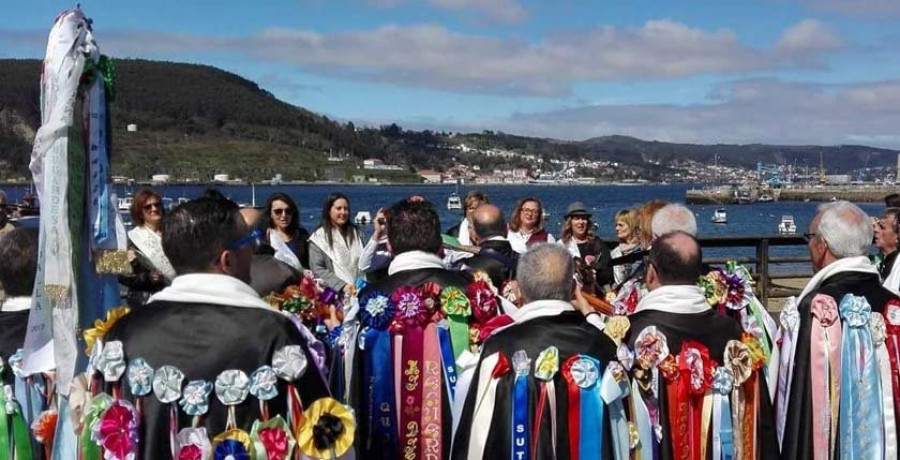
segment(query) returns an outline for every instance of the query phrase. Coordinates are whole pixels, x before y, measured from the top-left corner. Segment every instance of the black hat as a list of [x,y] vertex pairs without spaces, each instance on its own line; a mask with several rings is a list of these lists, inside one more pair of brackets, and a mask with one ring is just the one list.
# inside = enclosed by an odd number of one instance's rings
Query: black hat
[[583,216],[588,218],[592,218],[592,214],[588,212],[586,208],[582,202],[576,201],[568,206],[567,211],[565,217],[567,219],[576,216]]

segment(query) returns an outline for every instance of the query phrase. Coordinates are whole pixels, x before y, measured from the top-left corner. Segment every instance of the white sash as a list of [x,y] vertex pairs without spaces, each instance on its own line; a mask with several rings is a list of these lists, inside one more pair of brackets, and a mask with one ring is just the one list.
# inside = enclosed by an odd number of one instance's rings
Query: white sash
[[341,280],[351,286],[355,284],[358,273],[358,263],[362,250],[361,238],[359,234],[355,234],[353,239],[349,246],[346,240],[339,230],[332,228],[332,245],[329,245],[326,237],[324,227],[319,227],[310,238],[310,242],[318,247],[332,262],[334,272]]
[[152,263],[154,268],[162,273],[170,283],[176,276],[175,271],[163,250],[161,243],[161,236],[155,232],[143,226],[139,226],[134,228],[128,232],[128,237],[142,254]]
[[275,250],[274,258],[302,272],[303,268],[298,258],[276,231],[270,229],[268,232],[268,238],[270,246]]
[[482,460],[494,412],[496,391],[499,379],[492,377],[493,370],[499,360],[499,354],[495,353],[483,359],[481,363],[477,385],[476,401],[473,413],[467,460]]
[[866,256],[857,256],[839,259],[828,265],[817,272],[810,280],[798,298],[801,303],[806,296],[819,287],[819,285],[827,279],[839,273],[848,272],[870,273],[878,275],[878,271]]
[[883,285],[886,289],[888,289],[897,294],[900,294],[900,260],[895,260],[895,261],[887,278],[884,280]]

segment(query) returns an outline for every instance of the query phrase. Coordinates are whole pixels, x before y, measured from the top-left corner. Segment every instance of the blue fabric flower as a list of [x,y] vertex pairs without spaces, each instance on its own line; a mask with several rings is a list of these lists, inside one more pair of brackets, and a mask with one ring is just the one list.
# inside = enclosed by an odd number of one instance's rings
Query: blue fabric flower
[[269,366],[262,366],[251,374],[250,392],[253,396],[262,401],[267,401],[272,399],[278,395],[277,382],[278,378],[273,368]]
[[734,385],[734,375],[730,370],[724,367],[717,367],[713,379],[712,387],[715,392],[721,394],[726,395],[732,392]]
[[183,396],[179,403],[186,414],[193,416],[199,416],[207,413],[209,408],[209,396],[213,388],[212,382],[202,380],[195,380],[188,383],[183,390]]
[[250,382],[248,377],[242,370],[225,370],[217,378],[215,384],[215,391],[218,398],[224,405],[230,406],[242,403],[246,398],[249,391]]
[[152,383],[154,375],[154,371],[142,358],[137,358],[130,361],[127,372],[127,379],[133,395],[138,396],[147,396],[152,390]]
[[366,296],[360,303],[362,307],[360,311],[360,315],[363,325],[382,330],[387,328],[394,316],[395,309],[389,297],[381,292],[375,291]]
[[215,447],[214,454],[214,460],[250,460],[250,454],[242,443],[235,440],[229,439],[220,443]]
[[852,327],[862,327],[867,325],[869,321],[871,312],[871,307],[865,297],[848,294],[842,298],[839,308],[840,314],[844,321],[845,325]]
[[103,374],[105,382],[115,382],[119,380],[125,371],[126,367],[124,355],[123,345],[121,341],[112,341],[105,344],[103,348],[97,363],[97,370]]

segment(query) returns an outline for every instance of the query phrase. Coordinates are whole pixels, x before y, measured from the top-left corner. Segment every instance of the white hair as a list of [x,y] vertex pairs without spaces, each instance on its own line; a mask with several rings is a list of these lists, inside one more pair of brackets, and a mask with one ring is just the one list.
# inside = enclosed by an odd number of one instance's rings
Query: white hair
[[818,209],[820,218],[818,227],[815,231],[826,243],[831,253],[837,258],[842,258],[867,255],[873,239],[873,228],[869,216],[857,206],[847,201],[837,201],[820,205]]
[[574,272],[574,263],[571,255],[565,247],[559,244],[547,243],[541,243],[533,246],[519,258],[517,269],[517,280],[522,297],[528,302],[540,300],[555,300],[570,301]]
[[655,236],[661,236],[676,231],[680,231],[696,237],[697,233],[697,225],[695,217],[692,211],[682,204],[673,203],[666,205],[658,210],[653,216],[651,223],[651,227]]

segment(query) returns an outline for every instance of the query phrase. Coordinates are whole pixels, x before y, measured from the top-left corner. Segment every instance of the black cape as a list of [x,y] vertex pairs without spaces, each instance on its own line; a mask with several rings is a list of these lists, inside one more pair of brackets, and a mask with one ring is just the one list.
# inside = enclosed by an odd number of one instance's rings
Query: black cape
[[[811,307],[812,299],[818,294],[830,295],[839,304],[844,296],[849,293],[858,296],[863,296],[868,300],[873,312],[883,313],[884,306],[890,300],[897,299],[897,296],[882,286],[878,275],[858,272],[842,272],[834,275],[823,281],[819,287],[803,298],[798,306],[800,320],[793,362],[793,373],[786,417],[784,436],[782,446],[782,458],[788,460],[804,460],[813,458],[811,377],[810,366]],[[841,449],[836,446],[837,452]]]
[[504,282],[515,277],[515,270],[518,259],[518,255],[512,248],[510,244],[507,240],[494,240],[490,241],[485,241],[480,244],[481,251],[472,257],[461,261],[473,271],[483,270],[488,274],[494,286],[500,288]]
[[23,311],[5,312],[0,311],[0,359],[2,359],[4,364],[2,374],[0,374],[3,384],[12,385],[14,377],[13,373],[8,363],[10,357],[23,347],[27,328],[28,317],[30,310],[21,310]]
[[[302,345],[308,360],[307,370],[296,384],[304,407],[330,394],[309,353],[306,341],[288,318],[276,312],[264,309],[157,301],[137,309],[120,319],[106,335],[105,342],[117,340],[123,342],[126,361],[142,357],[154,370],[164,365],[174,366],[184,373],[184,385],[193,380],[203,379],[213,383],[221,372],[231,369],[241,369],[249,376],[262,365],[271,365],[273,353],[285,345]],[[167,424],[169,405],[162,405],[152,393],[143,399],[144,413],[140,428],[141,456],[144,460],[170,458],[170,450]],[[210,395],[209,411],[200,422],[211,438],[225,430],[227,410],[217,399],[213,391]],[[258,400],[248,394],[248,399],[236,407],[236,424],[248,433],[254,421],[260,417]],[[278,396],[268,402],[270,414],[286,416],[286,385],[279,379]],[[179,429],[191,426],[191,418],[179,408]],[[126,382],[122,386],[123,397],[134,402],[129,386]]]
[[[359,294],[360,299],[366,299],[372,292],[377,291],[389,296],[393,291],[402,286],[419,286],[427,282],[434,282],[442,288],[454,286],[465,291],[472,280],[470,276],[463,272],[438,268],[423,268],[401,271],[366,286]],[[354,408],[357,421],[357,433],[354,441],[358,459],[394,459],[388,453],[370,448],[372,444],[367,425],[364,421],[368,419],[368,392],[364,390],[367,386],[363,380],[364,368],[363,351],[358,350],[354,355],[353,369],[350,385],[350,405]],[[452,421],[451,400],[442,374],[442,427],[444,432],[442,436],[444,459],[449,458],[449,448],[451,440]]]
[[[471,430],[489,429],[483,459],[511,459],[512,436],[511,431],[512,393],[515,376],[511,374],[500,379],[497,386],[494,413],[490,427],[472,426],[481,360],[501,350],[511,362],[513,354],[519,350],[524,350],[532,361],[529,385],[529,423],[533,425],[535,409],[540,393],[540,383],[533,377],[534,361],[545,348],[555,345],[559,350],[560,367],[571,356],[578,354],[588,355],[601,361],[601,378],[605,367],[616,355],[616,346],[605,334],[586,322],[582,314],[574,311],[554,316],[540,317],[508,328],[489,338],[483,346],[478,365],[468,392],[453,446],[453,459],[467,459]],[[536,459],[569,459],[567,384],[560,371],[554,377],[557,406],[557,447],[555,457],[552,447],[549,409],[545,408],[541,424],[539,446]],[[612,458],[612,442],[604,442],[604,458]],[[602,428],[605,440],[612,439],[607,417]]]
[[[711,358],[721,365],[727,343],[731,340],[740,340],[743,330],[739,323],[734,319],[721,315],[711,309],[701,313],[691,314],[682,314],[653,310],[647,310],[636,312],[628,317],[631,323],[627,343],[633,348],[636,340],[641,331],[648,326],[655,326],[666,338],[670,354],[679,354],[685,341],[695,341],[707,347]],[[767,387],[761,371],[756,374],[760,394],[758,441],[759,459],[778,459],[777,439],[774,422],[774,412],[772,404],[768,397]],[[663,437],[660,447],[660,459],[673,459],[668,412],[667,391],[659,391],[660,421]]]

